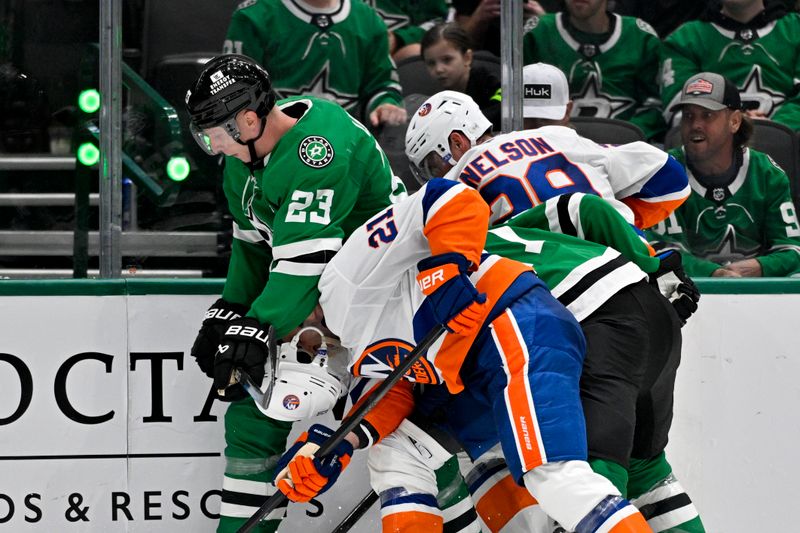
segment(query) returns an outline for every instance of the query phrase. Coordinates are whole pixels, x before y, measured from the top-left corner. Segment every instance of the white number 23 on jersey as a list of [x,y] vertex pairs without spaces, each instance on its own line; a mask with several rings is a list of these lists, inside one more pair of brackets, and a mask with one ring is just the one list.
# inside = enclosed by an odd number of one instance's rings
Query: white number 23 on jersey
[[314,193],[305,191],[295,190],[292,194],[285,220],[287,222],[296,222],[303,223],[308,222],[326,225],[330,223],[330,214],[333,197],[335,191],[331,189],[320,189]]

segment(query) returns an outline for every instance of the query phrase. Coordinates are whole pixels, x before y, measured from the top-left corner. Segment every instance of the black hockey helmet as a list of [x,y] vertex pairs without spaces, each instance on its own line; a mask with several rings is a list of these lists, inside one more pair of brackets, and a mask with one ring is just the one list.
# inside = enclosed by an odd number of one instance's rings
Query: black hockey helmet
[[[235,122],[236,114],[242,110],[253,110],[260,117],[265,117],[273,107],[276,99],[270,77],[266,70],[253,60],[243,55],[225,54],[216,57],[207,63],[197,80],[187,92],[185,101],[190,120],[193,134],[202,136],[202,129],[221,126],[225,128],[232,138],[238,141],[240,134]],[[206,150],[205,141],[198,137],[198,143]]]

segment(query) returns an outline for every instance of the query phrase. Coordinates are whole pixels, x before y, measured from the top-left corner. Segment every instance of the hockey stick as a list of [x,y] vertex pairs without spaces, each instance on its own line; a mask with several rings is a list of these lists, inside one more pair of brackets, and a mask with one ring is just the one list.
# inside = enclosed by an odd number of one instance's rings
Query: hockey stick
[[[445,331],[445,327],[440,324],[431,330],[409,354],[365,400],[363,404],[350,416],[344,420],[342,424],[321,446],[314,455],[318,457],[322,457],[332,452],[341,441],[353,430],[358,426],[366,415],[411,368],[414,364],[441,335]],[[236,533],[248,533],[266,516],[286,500],[286,496],[278,490],[258,509]]]
[[378,499],[378,495],[371,489],[364,497],[331,533],[347,533],[373,505]]

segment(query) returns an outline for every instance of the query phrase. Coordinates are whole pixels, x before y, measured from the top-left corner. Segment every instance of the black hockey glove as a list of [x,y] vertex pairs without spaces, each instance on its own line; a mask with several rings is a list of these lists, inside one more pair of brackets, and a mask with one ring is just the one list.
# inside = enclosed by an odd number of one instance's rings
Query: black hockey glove
[[231,383],[232,372],[237,369],[248,374],[254,383],[260,387],[265,375],[265,366],[269,353],[269,325],[259,323],[255,318],[246,317],[228,322],[227,326],[216,353],[213,371],[214,383],[219,399],[225,401],[235,401],[248,397],[247,391],[238,383]]
[[213,371],[215,355],[219,344],[229,321],[240,318],[248,312],[248,306],[228,302],[220,298],[206,311],[202,325],[191,349],[191,353],[201,370],[210,378],[214,377]]
[[650,274],[650,281],[658,286],[660,291],[672,304],[683,326],[689,318],[697,310],[700,297],[700,291],[695,284],[684,272],[680,252],[669,250],[656,256],[660,261],[659,269],[654,273]]

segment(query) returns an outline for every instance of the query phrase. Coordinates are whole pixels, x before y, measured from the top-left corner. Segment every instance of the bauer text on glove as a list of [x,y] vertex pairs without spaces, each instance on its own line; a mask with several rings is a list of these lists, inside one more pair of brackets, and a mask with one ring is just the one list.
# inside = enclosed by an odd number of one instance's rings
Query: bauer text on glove
[[465,257],[458,253],[446,253],[427,258],[419,262],[417,280],[419,286],[426,297],[425,302],[435,321],[445,326],[451,332],[462,335],[469,335],[475,332],[483,323],[490,308],[484,293],[479,293],[467,275],[469,263]]
[[268,346],[269,332],[269,325],[260,324],[255,318],[247,317],[228,322],[216,353],[213,372],[214,376],[214,385],[218,392],[219,398],[225,401],[233,401],[245,398],[247,394],[242,386],[237,383],[231,383],[231,377],[234,370],[238,369],[248,374],[254,383],[260,387],[265,373],[265,365],[269,352]]

